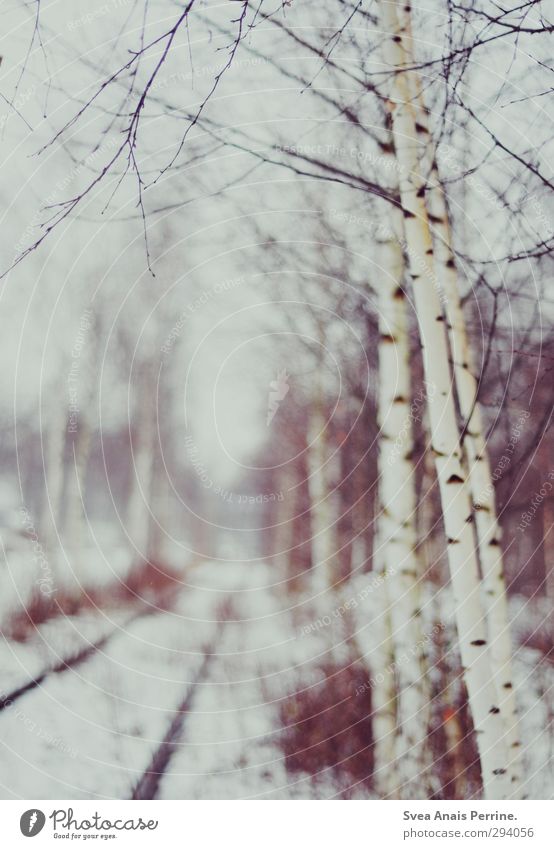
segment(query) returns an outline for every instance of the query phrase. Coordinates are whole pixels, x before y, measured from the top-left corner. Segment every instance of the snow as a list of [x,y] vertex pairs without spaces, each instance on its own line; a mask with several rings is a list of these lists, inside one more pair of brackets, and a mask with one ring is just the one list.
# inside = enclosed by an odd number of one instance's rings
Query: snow
[[181,700],[202,659],[201,646],[214,634],[214,621],[199,621],[194,596],[190,594],[186,601],[173,612],[146,617],[121,630],[106,646],[77,667],[48,677],[44,683],[18,700],[0,714],[3,736],[0,781],[16,795],[40,798],[127,798],[133,784],[148,764],[152,752],[162,739],[174,709]]
[[[347,657],[338,645],[344,638],[344,621],[336,615],[331,626],[306,631],[306,625],[333,610],[330,600],[299,599],[306,611],[302,619],[278,585],[275,568],[264,564],[235,564],[205,563],[189,570],[182,590],[172,611],[158,611],[128,624],[129,611],[109,617],[96,611],[43,624],[28,643],[2,642],[0,649],[6,691],[117,627],[116,633],[101,649],[74,668],[48,676],[43,683],[0,712],[1,739],[0,780],[4,796],[20,798],[127,798],[159,747],[202,662],[204,650],[216,633],[219,606],[224,598],[231,598],[229,618],[203,681],[198,684],[180,736],[158,788],[158,799],[311,799],[336,797],[337,787],[330,775],[289,774],[277,743],[279,699],[322,679],[319,665],[332,648],[333,660]],[[535,649],[519,648],[515,662],[530,797],[551,797],[554,784],[551,761],[551,692],[554,670]],[[361,647],[377,605],[378,593],[371,593],[356,610],[354,629]],[[344,591],[344,599],[366,587],[368,576],[362,576]],[[353,798],[369,798],[366,790],[356,789]],[[524,603],[517,599],[512,605],[516,611]]]

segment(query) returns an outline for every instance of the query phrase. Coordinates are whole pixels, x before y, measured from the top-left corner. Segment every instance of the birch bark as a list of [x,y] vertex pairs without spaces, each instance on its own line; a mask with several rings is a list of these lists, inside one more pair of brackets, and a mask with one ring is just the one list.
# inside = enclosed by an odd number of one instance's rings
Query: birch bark
[[379,285],[379,422],[380,434],[379,467],[380,507],[379,519],[382,556],[385,560],[390,603],[397,698],[396,769],[399,793],[402,798],[417,798],[425,794],[426,746],[430,697],[426,664],[423,651],[420,583],[422,579],[422,569],[416,549],[416,517],[415,472],[413,464],[412,407],[408,319],[403,286],[404,268],[402,247],[393,234],[381,247],[382,273]]
[[[449,340],[453,374],[463,428],[463,447],[472,502],[479,558],[483,579],[483,603],[487,622],[492,668],[498,703],[505,720],[509,762],[508,769],[513,798],[521,794],[522,769],[516,698],[512,669],[512,648],[500,529],[497,517],[494,486],[480,406],[477,400],[478,384],[460,296],[458,269],[453,249],[447,205],[438,171],[438,166],[428,127],[428,114],[425,107],[419,74],[413,70],[409,76],[411,99],[417,117],[416,128],[425,151],[422,173],[428,176],[425,193],[428,212],[431,217],[435,265],[444,297],[443,304]],[[402,6],[403,38],[410,61],[415,59],[410,16],[412,4],[407,0]]]
[[428,397],[432,442],[440,491],[451,578],[456,607],[457,628],[465,680],[480,756],[485,798],[500,799],[509,797],[508,758],[504,736],[504,718],[498,705],[491,664],[487,626],[481,601],[479,568],[472,524],[472,508],[467,477],[463,467],[454,399],[451,386],[447,340],[439,295],[440,285],[434,270],[433,246],[424,196],[424,182],[421,172],[421,146],[418,139],[415,113],[411,100],[408,78],[411,64],[402,39],[401,4],[394,0],[380,3],[380,20],[383,33],[383,53],[386,66],[392,70],[388,106],[399,171],[399,186],[408,255],[421,342],[426,379],[434,390]]
[[493,678],[497,692],[498,704],[505,718],[509,761],[508,767],[513,796],[520,793],[522,776],[516,698],[512,669],[512,648],[501,536],[496,510],[495,493],[481,412],[477,398],[478,387],[459,294],[455,259],[451,247],[446,207],[440,185],[431,191],[428,202],[436,230],[435,255],[445,293],[445,311],[451,347],[453,373],[464,430],[463,443],[474,514],[477,543],[482,574],[483,601],[487,623]]

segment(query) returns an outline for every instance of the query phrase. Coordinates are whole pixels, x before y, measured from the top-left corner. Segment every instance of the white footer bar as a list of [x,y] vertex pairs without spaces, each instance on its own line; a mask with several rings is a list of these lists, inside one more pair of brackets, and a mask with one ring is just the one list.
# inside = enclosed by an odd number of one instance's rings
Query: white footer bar
[[200,849],[218,849],[223,846],[244,849],[301,849],[304,845],[321,849],[367,849],[396,849],[400,847],[441,847],[475,849],[482,847],[549,849],[554,845],[554,828],[551,823],[554,804],[550,801],[501,802],[454,802],[358,801],[342,804],[332,801],[309,802],[305,801],[80,801],[37,800],[33,801],[0,801],[3,846],[29,845],[29,838],[37,838],[36,846],[55,845],[113,845],[121,849],[128,846],[172,847]]

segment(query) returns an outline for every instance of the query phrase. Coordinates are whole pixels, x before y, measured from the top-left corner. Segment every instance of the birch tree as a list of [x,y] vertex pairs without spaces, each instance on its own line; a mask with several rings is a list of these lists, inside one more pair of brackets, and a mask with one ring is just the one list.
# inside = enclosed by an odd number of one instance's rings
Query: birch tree
[[404,44],[399,2],[380,2],[380,24],[383,34],[383,58],[392,74],[389,87],[387,104],[399,170],[399,186],[407,249],[426,378],[437,390],[428,399],[432,444],[442,505],[451,578],[456,608],[457,627],[465,681],[477,739],[486,798],[507,798],[510,792],[504,718],[499,707],[493,679],[486,621],[481,603],[479,565],[474,540],[470,491],[462,460],[459,431],[449,369],[449,355],[439,292],[440,288],[434,266],[433,245],[424,195],[425,182],[421,172],[421,147],[418,139],[415,110],[412,104],[408,79],[412,62]]
[[[511,662],[512,652],[501,534],[496,511],[494,483],[492,477],[485,432],[478,395],[475,364],[469,340],[460,296],[459,275],[453,247],[447,204],[439,174],[436,153],[429,129],[428,112],[425,106],[420,76],[414,69],[408,76],[412,106],[416,115],[416,125],[423,154],[422,178],[426,176],[425,197],[432,228],[435,269],[439,278],[450,347],[453,376],[461,419],[463,451],[472,503],[479,561],[483,577],[483,601],[487,623],[493,676],[497,692],[497,698],[506,722],[510,780],[513,795],[519,795],[522,777],[516,701]],[[401,9],[404,40],[409,58],[415,62],[414,42],[411,24],[411,4],[408,0]]]
[[386,563],[386,574],[390,604],[397,698],[397,716],[395,765],[400,796],[404,798],[419,798],[425,783],[422,774],[428,764],[424,763],[430,698],[426,665],[422,652],[421,601],[420,590],[422,571],[416,548],[416,513],[414,451],[411,423],[411,378],[407,312],[405,300],[403,251],[398,236],[391,231],[390,238],[380,245],[381,271],[379,286],[379,310],[380,330],[379,353],[379,480],[380,496],[379,515],[381,554]]
[[456,264],[452,249],[446,206],[440,184],[436,182],[429,193],[428,208],[433,217],[435,233],[434,244],[436,264],[440,274],[445,297],[445,312],[451,348],[452,366],[463,430],[462,438],[473,510],[479,559],[483,578],[482,596],[487,623],[493,676],[497,692],[498,703],[506,720],[510,781],[514,791],[519,793],[522,778],[517,710],[511,660],[512,656],[509,617],[500,529],[496,513],[495,494],[483,420],[478,399],[478,386],[475,376],[475,366],[467,334],[459,293]]

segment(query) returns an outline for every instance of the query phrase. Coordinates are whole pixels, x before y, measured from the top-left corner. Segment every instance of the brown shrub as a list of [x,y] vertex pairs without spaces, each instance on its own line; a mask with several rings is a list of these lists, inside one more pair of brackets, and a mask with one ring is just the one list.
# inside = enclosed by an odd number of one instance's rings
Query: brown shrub
[[338,792],[344,797],[361,787],[371,788],[373,765],[371,714],[371,693],[367,683],[368,671],[358,663],[342,668],[330,662],[320,665],[322,680],[315,685],[299,687],[296,693],[281,701],[279,706],[280,734],[277,741],[283,752],[287,769],[290,773],[303,772],[310,774],[314,781],[331,777],[336,784]]

